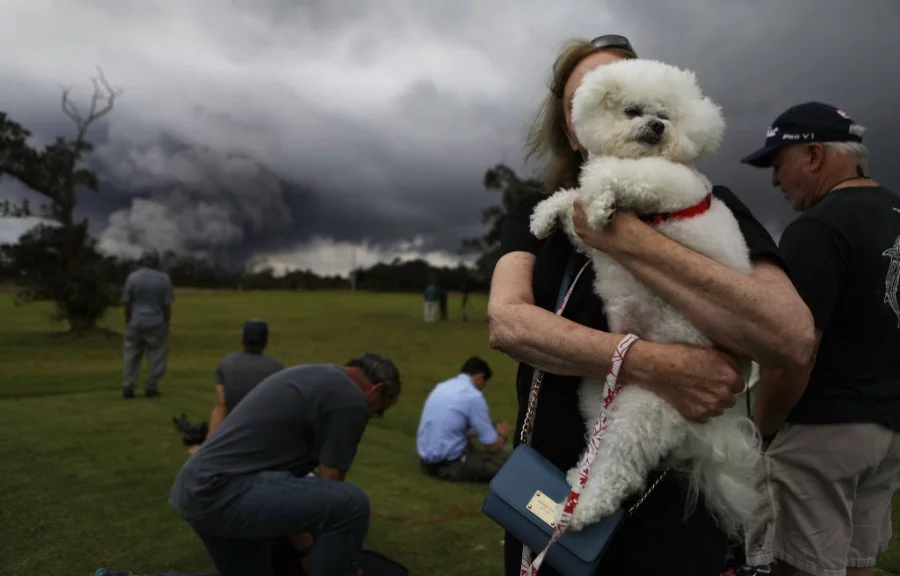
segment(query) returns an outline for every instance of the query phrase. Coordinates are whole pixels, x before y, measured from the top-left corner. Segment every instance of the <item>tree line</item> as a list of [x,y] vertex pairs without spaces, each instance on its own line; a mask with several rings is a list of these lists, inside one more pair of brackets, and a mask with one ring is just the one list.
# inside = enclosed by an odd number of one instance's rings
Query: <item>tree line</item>
[[[30,131],[0,110],[0,181],[8,177],[18,181],[43,200],[38,207],[28,200],[17,202],[0,198],[0,218],[40,217],[45,222],[30,229],[14,244],[0,245],[0,283],[12,285],[18,302],[53,301],[55,319],[67,323],[71,331],[78,333],[94,329],[106,309],[120,304],[121,288],[128,274],[138,266],[135,261],[103,254],[88,231],[88,222],[74,217],[79,190],[98,191],[98,177],[85,163],[93,147],[88,138],[89,128],[112,111],[123,90],[111,87],[100,69],[92,81],[94,90],[85,112],[72,101],[69,88],[62,90],[61,109],[74,125],[74,135],[41,147],[32,145]],[[163,255],[163,266],[176,286],[215,289],[260,290],[323,290],[350,289],[384,292],[419,292],[431,281],[449,291],[486,291],[498,256],[503,221],[509,208],[524,193],[540,189],[539,181],[521,178],[510,168],[500,163],[485,173],[484,184],[489,191],[500,191],[500,203],[482,211],[481,218],[488,231],[481,237],[464,239],[458,254],[477,257],[475,267],[434,267],[424,260],[394,261],[354,270],[350,277],[322,276],[308,270],[294,270],[278,276],[271,268],[248,266],[239,270],[225,269],[205,260],[169,252]]]

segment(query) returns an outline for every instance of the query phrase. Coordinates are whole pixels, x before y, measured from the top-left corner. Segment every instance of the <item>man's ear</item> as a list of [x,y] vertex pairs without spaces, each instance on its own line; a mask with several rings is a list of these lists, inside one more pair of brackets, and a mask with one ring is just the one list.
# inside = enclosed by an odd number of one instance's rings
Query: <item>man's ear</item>
[[823,167],[825,152],[825,146],[817,142],[809,145],[807,151],[809,158],[810,167],[814,172],[819,170]]
[[369,391],[367,395],[369,397],[376,397],[381,394],[385,386],[384,382],[378,382],[373,384]]

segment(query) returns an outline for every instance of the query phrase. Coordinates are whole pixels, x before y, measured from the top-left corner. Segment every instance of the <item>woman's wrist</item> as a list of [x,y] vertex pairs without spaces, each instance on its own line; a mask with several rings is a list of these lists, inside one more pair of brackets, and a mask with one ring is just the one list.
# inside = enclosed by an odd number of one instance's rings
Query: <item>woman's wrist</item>
[[656,370],[657,354],[659,345],[643,340],[637,340],[631,347],[622,364],[620,378],[624,384],[638,385],[651,388],[655,379]]

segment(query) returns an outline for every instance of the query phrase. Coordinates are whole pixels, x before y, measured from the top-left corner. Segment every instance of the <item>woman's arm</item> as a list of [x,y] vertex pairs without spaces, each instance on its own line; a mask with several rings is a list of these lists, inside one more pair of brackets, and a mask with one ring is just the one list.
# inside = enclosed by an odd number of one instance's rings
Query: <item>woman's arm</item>
[[812,316],[785,273],[777,265],[764,261],[754,262],[754,271],[750,277],[681,245],[642,222],[631,212],[620,212],[609,227],[601,231],[589,227],[581,203],[576,200],[573,216],[576,231],[586,243],[609,254],[665,300],[677,308],[706,336],[731,353],[753,359],[766,368],[797,370],[807,365],[815,347],[815,337]]
[[[531,287],[535,255],[522,251],[513,251],[502,256],[497,263],[493,274],[488,309],[491,347],[504,352],[515,360],[551,373],[604,379],[614,351],[622,336],[595,330],[570,321],[535,305]],[[687,418],[702,421],[734,405],[734,394],[743,390],[743,381],[735,360],[715,350],[671,344],[661,344],[639,341],[633,345],[621,368],[620,377],[624,383],[643,386],[659,394],[674,406]]]

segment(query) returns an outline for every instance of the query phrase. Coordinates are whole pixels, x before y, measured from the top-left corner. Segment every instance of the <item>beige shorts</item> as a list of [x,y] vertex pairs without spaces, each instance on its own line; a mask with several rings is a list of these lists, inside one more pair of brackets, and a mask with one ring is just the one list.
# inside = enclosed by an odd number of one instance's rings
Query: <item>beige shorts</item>
[[875,567],[876,555],[887,547],[891,536],[891,497],[900,483],[900,435],[875,424],[806,425],[786,424],[776,436],[762,460],[760,509],[747,529],[745,543],[748,564],[763,565],[779,560],[815,576],[844,576],[847,568]]

